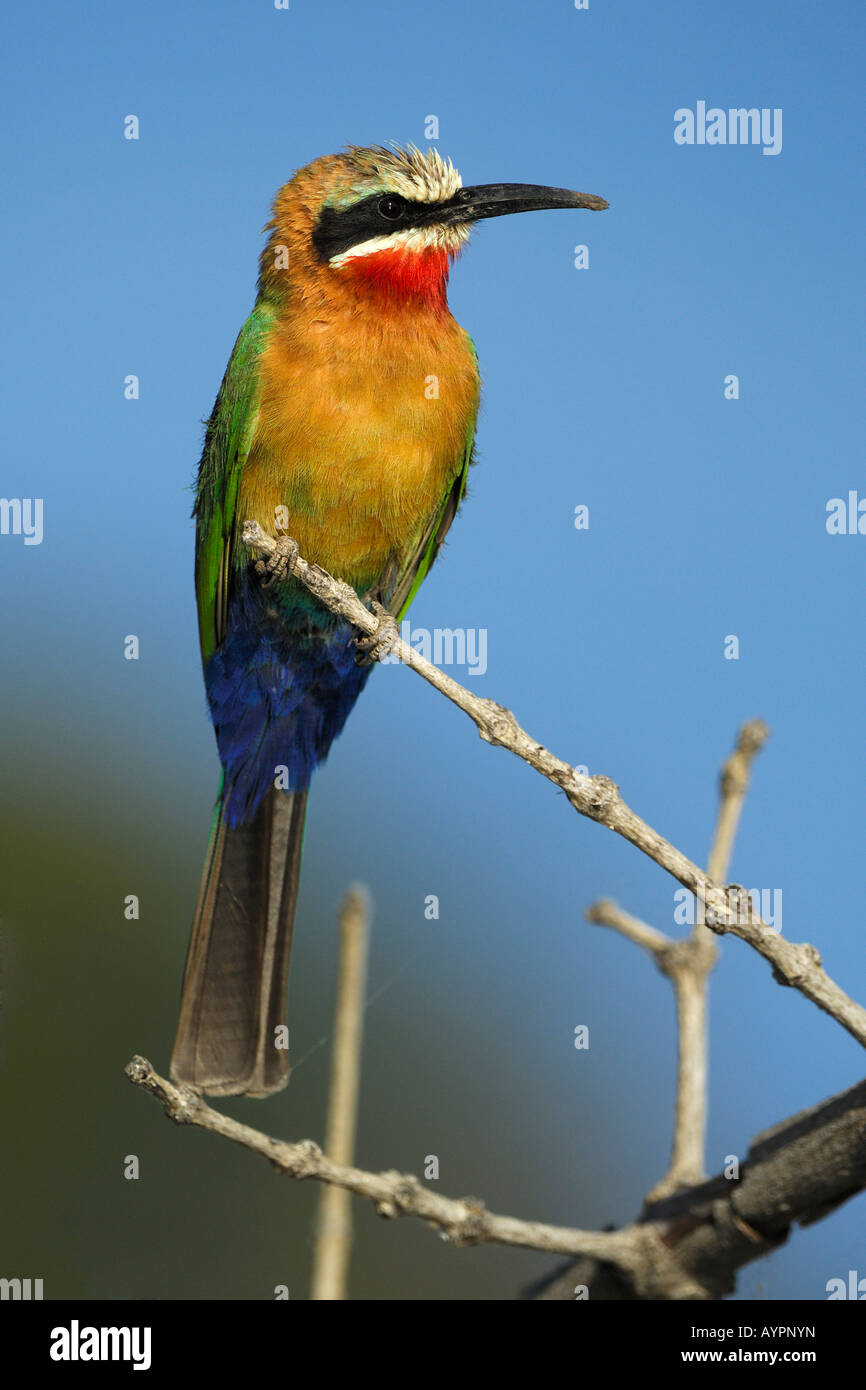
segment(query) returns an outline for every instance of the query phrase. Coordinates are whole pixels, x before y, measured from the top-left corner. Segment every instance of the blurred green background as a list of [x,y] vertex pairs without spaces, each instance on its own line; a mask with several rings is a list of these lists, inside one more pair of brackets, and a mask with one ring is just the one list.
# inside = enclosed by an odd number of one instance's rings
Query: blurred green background
[[[0,237],[6,307],[0,356],[4,412],[3,495],[45,499],[44,543],[0,535],[0,890],[3,1014],[0,1276],[43,1278],[47,1298],[271,1298],[278,1283],[306,1297],[316,1188],[279,1178],[263,1161],[205,1134],[175,1127],[122,1074],[135,1051],[167,1070],[186,945],[219,773],[196,650],[189,491],[206,418],[253,291],[261,228],[273,193],[297,166],[349,142],[424,141],[429,113],[467,183],[512,180],[575,186],[611,199],[604,216],[537,214],[485,226],[452,274],[451,307],[477,341],[485,391],[469,499],[411,613],[415,626],[486,629],[488,672],[455,677],[505,704],[559,756],[615,777],[633,807],[695,860],[706,860],[715,815],[717,771],[745,717],[765,717],[774,735],[758,762],[731,874],[749,887],[784,890],[784,934],[819,945],[828,971],[856,998],[866,998],[861,902],[864,874],[866,538],[826,534],[826,500],[862,490],[862,179],[855,136],[862,124],[863,6],[638,4],[352,4],[155,3],[71,7],[52,1],[6,13],[0,116],[8,147]],[[368,883],[375,903],[357,1162],[422,1173],[426,1154],[439,1156],[441,1192],[478,1195],[499,1212],[591,1227],[631,1220],[667,1163],[676,1050],[670,986],[629,944],[581,920],[586,903],[606,895],[672,933],[675,884],[625,843],[575,816],[562,796],[512,757],[482,744],[466,719],[402,667],[377,670],[312,791],[289,1002],[294,1076],[287,1091],[269,1102],[224,1102],[226,1110],[283,1138],[323,1138],[339,898],[354,879]],[[727,941],[712,986],[710,1172],[760,1130],[862,1078],[863,1050],[739,942]],[[417,1222],[384,1223],[359,1203],[351,1296],[379,1299],[508,1299],[556,1262],[525,1251],[452,1248]],[[828,1279],[866,1270],[866,1200],[859,1198],[741,1276],[739,1297],[822,1299]],[[697,102],[784,109],[784,150],[675,146],[673,111]],[[140,116],[141,141],[123,140],[126,114]],[[590,1051],[573,1049],[575,1025],[590,1025]],[[125,635],[140,637],[140,660],[123,660]],[[740,660],[722,657],[728,633],[740,635]],[[742,379],[738,402],[722,394],[729,372]],[[126,895],[139,895],[141,919],[124,920]],[[123,399],[127,374],[140,377],[140,400]],[[590,530],[574,530],[577,505],[590,506]],[[575,245],[587,243],[590,269],[574,269]],[[429,893],[440,896],[440,920],[424,918]],[[123,1179],[129,1154],[140,1158],[140,1179]]]

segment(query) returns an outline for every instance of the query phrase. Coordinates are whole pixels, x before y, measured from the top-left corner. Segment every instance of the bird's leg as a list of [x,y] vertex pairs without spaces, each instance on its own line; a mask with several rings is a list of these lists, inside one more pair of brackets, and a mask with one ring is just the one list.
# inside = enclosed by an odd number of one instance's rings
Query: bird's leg
[[356,650],[355,663],[361,667],[367,667],[380,660],[391,650],[393,640],[400,636],[396,620],[391,614],[379,601],[374,599],[370,604],[370,610],[379,622],[375,633],[360,635],[353,639]]
[[273,550],[255,563],[254,570],[262,579],[262,587],[268,589],[277,581],[284,580],[292,571],[299,554],[299,547],[294,540],[286,536],[277,536]]

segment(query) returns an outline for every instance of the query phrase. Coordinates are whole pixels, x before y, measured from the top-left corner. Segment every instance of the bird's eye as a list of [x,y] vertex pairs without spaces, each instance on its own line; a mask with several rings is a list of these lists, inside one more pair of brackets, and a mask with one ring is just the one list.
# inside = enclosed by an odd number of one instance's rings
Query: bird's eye
[[395,195],[387,195],[380,199],[378,206],[379,213],[388,220],[395,221],[401,217],[405,209],[405,203],[403,199]]

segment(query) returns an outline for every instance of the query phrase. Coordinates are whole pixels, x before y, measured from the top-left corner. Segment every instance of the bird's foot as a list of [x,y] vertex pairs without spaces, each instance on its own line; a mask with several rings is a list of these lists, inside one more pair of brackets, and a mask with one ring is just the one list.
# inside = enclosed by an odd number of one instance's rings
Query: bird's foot
[[356,637],[353,641],[356,648],[355,663],[361,667],[368,667],[380,660],[391,651],[394,639],[400,636],[396,620],[380,602],[373,600],[370,605],[371,612],[379,621],[375,632]]
[[284,580],[291,574],[299,553],[299,547],[292,538],[284,536],[277,536],[274,550],[256,562],[254,567],[255,571],[262,579],[262,587],[268,590],[275,582]]

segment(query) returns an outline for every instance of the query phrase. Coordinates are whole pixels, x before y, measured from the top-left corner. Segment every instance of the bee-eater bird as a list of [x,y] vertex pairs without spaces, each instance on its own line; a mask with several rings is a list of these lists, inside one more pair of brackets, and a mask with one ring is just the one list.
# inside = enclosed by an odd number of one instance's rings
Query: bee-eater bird
[[474,344],[447,309],[446,288],[450,264],[479,220],[530,210],[607,207],[602,198],[558,188],[513,183],[464,187],[456,169],[436,152],[395,147],[351,148],[303,167],[275,196],[254,307],[237,340],[207,426],[196,486],[196,588],[205,683],[223,774],[186,964],[171,1075],[209,1094],[264,1096],[286,1085],[289,1068],[282,1027],[307,797],[312,771],[324,760],[366,681],[371,667],[352,631],[286,573],[262,575],[263,563],[240,539],[244,521],[256,520],[267,534],[293,536],[305,558],[348,582],[367,603],[402,618],[438,553],[467,487],[479,400],[479,378]]

